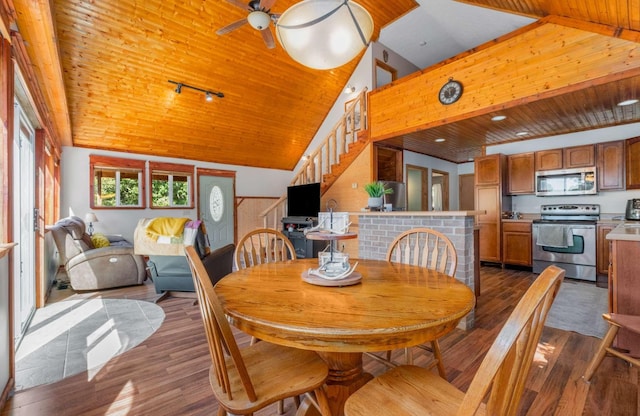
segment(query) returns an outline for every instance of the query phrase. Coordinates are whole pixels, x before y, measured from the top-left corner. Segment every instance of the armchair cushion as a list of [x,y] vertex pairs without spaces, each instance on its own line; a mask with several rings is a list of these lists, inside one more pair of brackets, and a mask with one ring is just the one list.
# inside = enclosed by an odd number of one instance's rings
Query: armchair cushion
[[[138,284],[143,282],[146,276],[146,266],[143,256],[134,255],[132,246],[108,246],[95,248],[91,238],[84,232],[85,228],[84,222],[78,217],[73,216],[60,220],[47,228],[52,234],[69,279],[71,285],[74,290],[93,290]],[[96,245],[105,244],[101,241],[96,240]],[[110,241],[103,236],[104,240]]]

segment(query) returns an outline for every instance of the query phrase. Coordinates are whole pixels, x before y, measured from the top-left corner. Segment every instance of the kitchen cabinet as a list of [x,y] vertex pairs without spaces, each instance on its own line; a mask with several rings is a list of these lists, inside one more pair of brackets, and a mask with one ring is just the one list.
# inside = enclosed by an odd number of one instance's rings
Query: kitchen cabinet
[[562,159],[563,154],[562,149],[551,149],[549,150],[539,151],[535,152],[535,170],[545,170],[562,169],[563,165],[562,163]]
[[626,189],[640,189],[640,136],[635,138],[627,139],[625,143],[626,163]]
[[475,168],[475,185],[497,185],[501,184],[503,175],[502,174],[505,164],[504,166],[505,155],[497,154],[477,158],[474,160]]
[[585,167],[591,167],[595,166],[595,149],[594,145],[584,145],[582,146],[577,146],[565,148],[563,150],[563,169]]
[[597,225],[596,248],[596,273],[605,276],[607,276],[609,272],[610,256],[610,242],[606,238],[607,234],[616,227],[616,224],[599,224]]
[[506,187],[505,183],[506,167],[506,156],[502,154],[496,154],[475,158],[475,202],[476,210],[486,211],[486,214],[476,216],[476,224],[479,228],[480,256],[481,261],[501,263],[502,259],[501,253],[502,249],[501,238],[501,223],[502,211],[511,210],[511,198],[505,195]]
[[535,193],[535,159],[533,151],[528,153],[524,153],[511,155],[507,155],[507,167],[508,171],[507,192],[510,195],[533,194]]
[[518,265],[532,267],[532,230],[531,222],[518,222],[502,221],[502,264]]
[[535,170],[543,170],[564,169],[595,166],[595,145],[583,145],[557,149],[553,149],[535,152]]
[[610,142],[600,143],[596,145],[597,161],[598,191],[602,191],[625,190],[625,169],[624,140]]
[[[640,315],[640,262],[629,260],[640,258],[640,241],[622,240],[615,239],[615,235],[618,229],[616,227],[609,235],[611,242],[611,267],[609,277],[609,308],[610,312],[623,314]],[[622,328],[618,333],[615,346],[622,349],[629,350],[633,356],[640,356],[640,335]]]

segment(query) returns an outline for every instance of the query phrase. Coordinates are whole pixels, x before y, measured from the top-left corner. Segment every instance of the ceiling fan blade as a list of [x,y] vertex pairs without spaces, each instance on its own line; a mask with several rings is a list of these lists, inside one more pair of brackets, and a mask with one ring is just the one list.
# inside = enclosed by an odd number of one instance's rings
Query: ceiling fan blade
[[246,18],[243,18],[217,30],[215,34],[222,35],[223,35],[232,31],[242,26],[248,22]]
[[262,35],[264,41],[268,49],[271,49],[275,48],[275,42],[272,34],[269,28],[269,27],[266,28],[260,31]]
[[270,10],[273,5],[275,4],[276,0],[261,0],[260,3],[260,9],[265,10]]
[[239,0],[226,0],[227,2],[236,6],[246,11],[250,10],[250,9],[247,3]]

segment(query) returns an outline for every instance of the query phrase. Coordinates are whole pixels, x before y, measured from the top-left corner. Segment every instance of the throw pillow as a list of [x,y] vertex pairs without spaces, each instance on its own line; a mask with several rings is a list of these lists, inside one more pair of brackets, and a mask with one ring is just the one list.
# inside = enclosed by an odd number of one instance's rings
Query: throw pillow
[[95,248],[107,247],[111,244],[110,243],[107,237],[100,233],[95,233],[91,236],[91,240]]

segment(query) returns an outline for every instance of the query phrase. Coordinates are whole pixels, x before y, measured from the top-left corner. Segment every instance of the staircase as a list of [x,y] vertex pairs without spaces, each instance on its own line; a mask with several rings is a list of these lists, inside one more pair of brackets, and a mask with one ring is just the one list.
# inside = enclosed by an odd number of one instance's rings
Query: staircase
[[[321,194],[325,193],[337,179],[350,165],[366,146],[369,139],[366,87],[349,105],[343,115],[317,149],[312,152],[289,185],[290,186],[321,182]],[[286,217],[287,199],[286,193],[260,214],[265,228],[279,229],[281,218]]]

